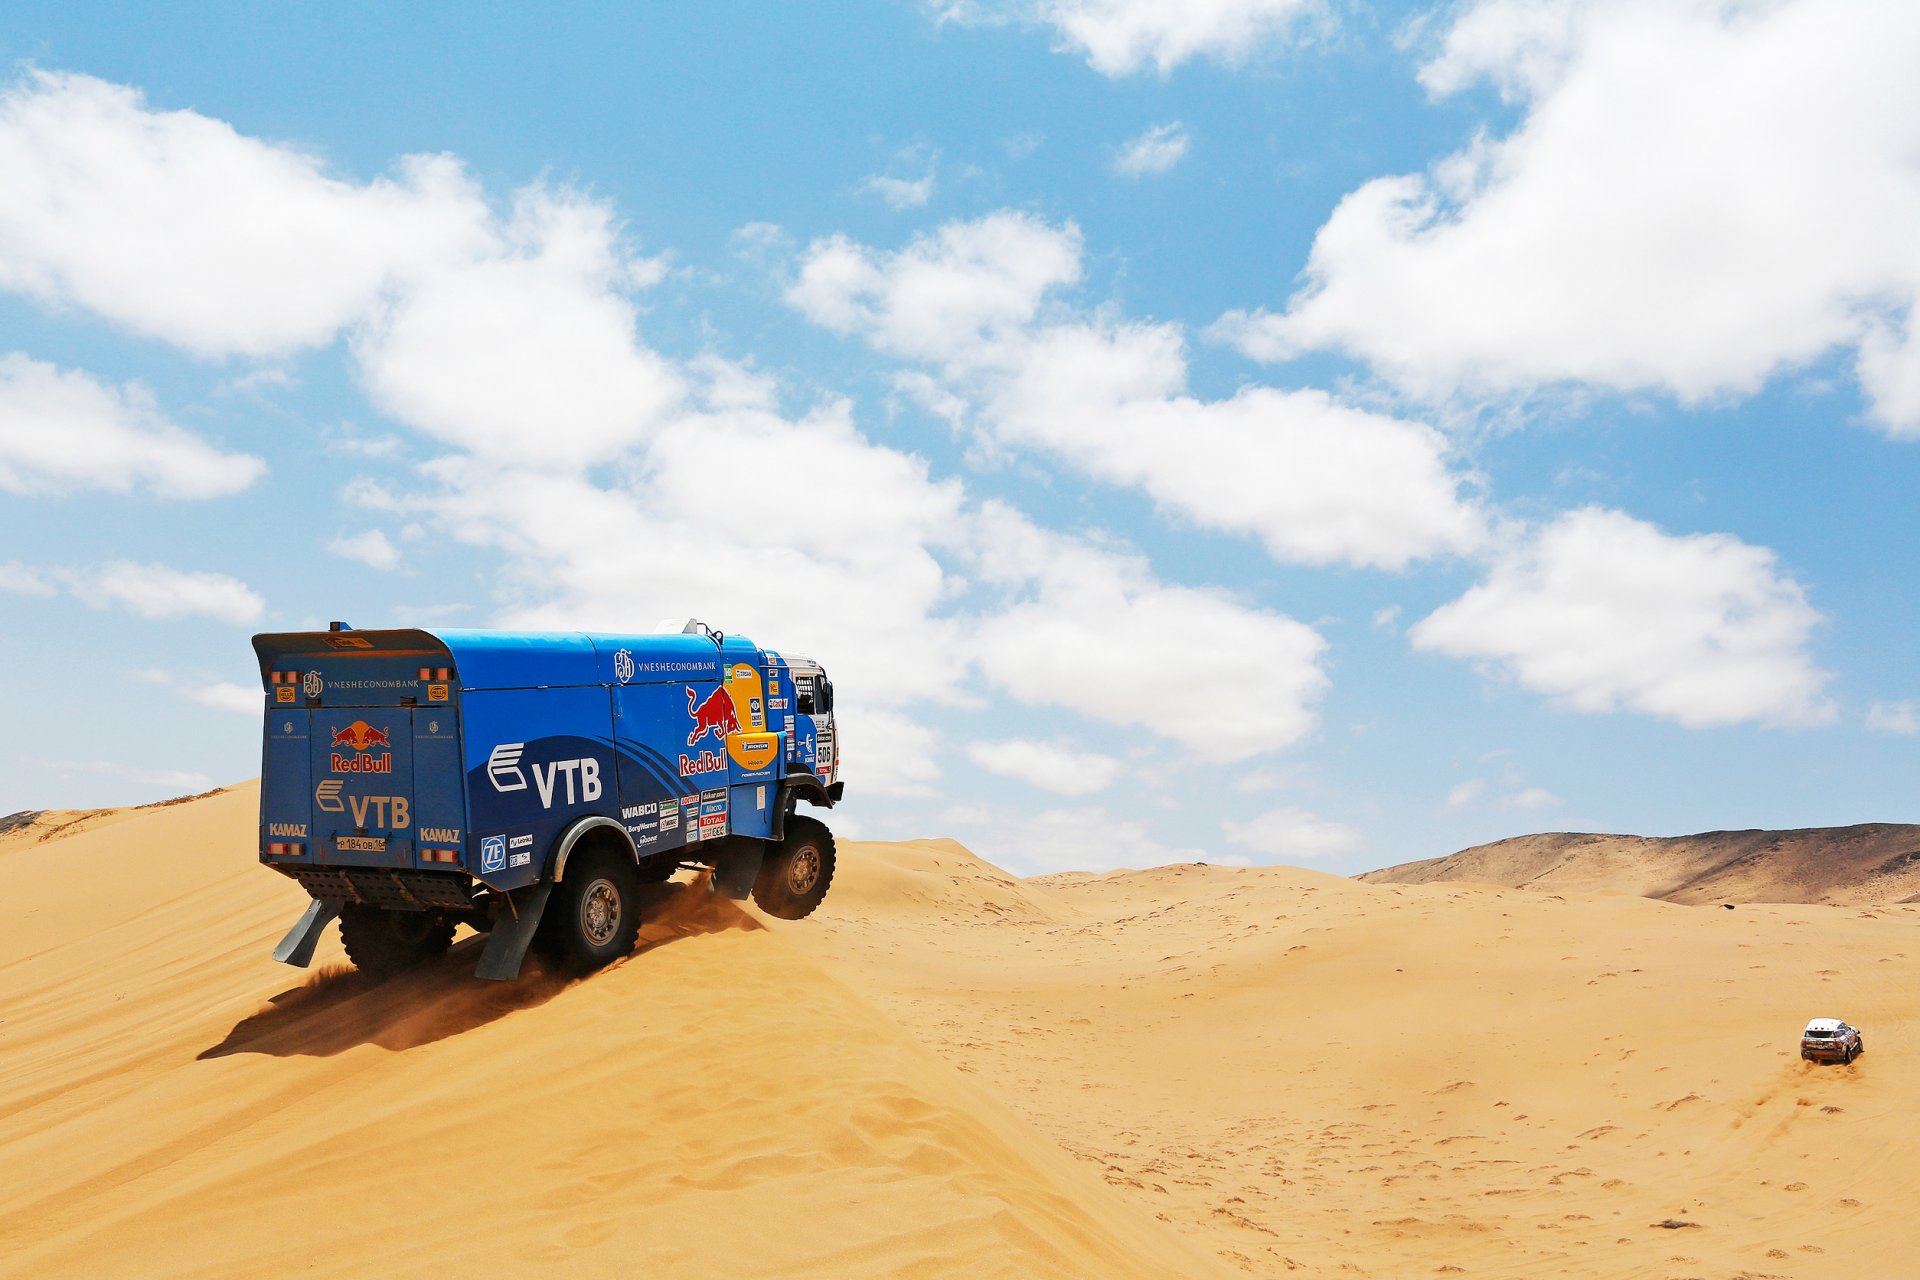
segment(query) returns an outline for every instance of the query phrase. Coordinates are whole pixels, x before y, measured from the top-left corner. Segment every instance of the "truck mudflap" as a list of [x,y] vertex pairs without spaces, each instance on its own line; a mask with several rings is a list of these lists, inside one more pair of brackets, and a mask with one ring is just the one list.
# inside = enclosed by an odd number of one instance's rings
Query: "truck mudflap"
[[496,917],[475,972],[476,977],[492,981],[511,981],[517,978],[554,886],[551,881],[543,881],[511,892],[507,896],[506,909]]
[[339,916],[342,904],[333,900],[313,899],[294,927],[283,938],[273,951],[273,960],[304,968],[309,966],[320,936],[326,926]]
[[716,856],[710,886],[711,891],[735,900],[745,900],[749,895],[763,864],[764,846],[760,841],[739,840]]

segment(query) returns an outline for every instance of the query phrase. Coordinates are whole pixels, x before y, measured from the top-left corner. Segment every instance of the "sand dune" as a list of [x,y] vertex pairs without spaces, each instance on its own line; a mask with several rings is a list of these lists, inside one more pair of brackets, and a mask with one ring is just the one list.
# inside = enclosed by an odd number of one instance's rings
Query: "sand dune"
[[535,976],[505,990],[473,980],[470,943],[429,971],[378,987],[341,967],[332,937],[312,980],[265,957],[302,902],[297,887],[248,863],[258,793],[252,787],[6,855],[0,938],[0,1272],[8,1275],[167,1276],[541,1274],[1051,1276],[1211,1274],[1208,1254],[1111,1195],[1092,1170],[1071,1159],[785,941],[728,904],[692,912],[665,896],[633,959],[579,984]]
[[[846,845],[836,887],[815,919],[787,924],[664,889],[634,957],[578,984],[537,975],[504,989],[470,979],[471,951],[379,987],[341,968],[331,939],[311,980],[265,957],[301,902],[297,888],[250,864],[251,787],[25,847],[0,851],[0,1275],[254,1275],[295,1272],[832,1276],[1050,1275],[1905,1276],[1920,1160],[1904,1129],[1918,1102],[1920,907],[1684,907],[1648,899],[1444,885],[1371,885],[1301,870],[1200,867],[1018,880],[949,841]],[[1801,1065],[1793,1034],[1814,1013],[1848,1017],[1865,1027],[1871,1052],[1850,1068]]]
[[1516,837],[1463,850],[1447,857],[1413,862],[1366,873],[1358,878],[1371,883],[1464,882],[1568,891],[1622,892],[1692,904],[1734,902],[1826,903],[1873,906],[1920,899],[1920,826],[1878,823],[1832,828],[1724,831],[1665,838],[1574,833],[1549,833]]

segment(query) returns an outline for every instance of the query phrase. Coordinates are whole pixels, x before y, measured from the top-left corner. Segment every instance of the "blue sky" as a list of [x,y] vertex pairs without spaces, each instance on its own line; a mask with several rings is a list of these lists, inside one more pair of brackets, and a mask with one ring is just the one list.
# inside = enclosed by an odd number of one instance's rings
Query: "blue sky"
[[1206,858],[1360,870],[1531,830],[1685,831],[1909,820],[1920,716],[1913,573],[1919,445],[1920,16],[1892,0],[1484,0],[1436,7],[1335,0],[973,0],[886,4],[519,8],[347,6],[271,14],[250,6],[13,5],[0,50],[0,810],[141,802],[253,775],[259,746],[250,632],[324,624],[638,628],[686,614],[825,662],[839,683],[850,795],[839,825],[869,838],[951,835],[1024,872]]

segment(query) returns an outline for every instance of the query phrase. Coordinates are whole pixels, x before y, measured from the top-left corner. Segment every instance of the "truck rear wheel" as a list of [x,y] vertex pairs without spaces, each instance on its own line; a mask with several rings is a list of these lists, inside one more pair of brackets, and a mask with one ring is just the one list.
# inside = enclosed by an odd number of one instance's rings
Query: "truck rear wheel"
[[600,848],[568,866],[565,878],[555,889],[541,923],[546,948],[562,965],[579,972],[593,971],[633,951],[640,925],[638,878],[630,860]]
[[391,910],[359,904],[344,905],[339,920],[341,938],[349,958],[357,969],[372,976],[384,978],[433,960],[447,951],[453,939],[454,926],[441,916],[425,912]]
[[754,902],[766,913],[780,919],[799,920],[811,914],[822,901],[831,884],[836,864],[835,842],[829,828],[815,819],[795,816],[787,819],[785,840],[767,855],[752,890]]

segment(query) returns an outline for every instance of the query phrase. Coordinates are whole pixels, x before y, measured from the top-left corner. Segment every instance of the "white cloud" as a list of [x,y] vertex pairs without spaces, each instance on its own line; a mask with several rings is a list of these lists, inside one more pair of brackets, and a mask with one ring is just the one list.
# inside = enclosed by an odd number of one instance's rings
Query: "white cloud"
[[1151,127],[1122,146],[1113,161],[1113,171],[1120,176],[1135,179],[1167,172],[1184,158],[1190,146],[1190,137],[1181,123],[1177,121]]
[[1875,701],[1870,705],[1866,719],[1866,726],[1871,730],[1907,736],[1920,735],[1920,705],[1911,699],[1891,702]]
[[390,571],[398,567],[400,560],[400,552],[380,529],[372,529],[356,535],[341,534],[329,542],[328,548],[333,554],[363,563],[377,570]]
[[930,201],[935,185],[935,175],[930,172],[916,179],[905,179],[881,175],[872,176],[865,183],[863,189],[876,193],[891,208],[897,211],[923,207]]
[[1111,483],[1141,488],[1167,512],[1198,527],[1255,536],[1278,561],[1401,569],[1417,559],[1475,550],[1485,537],[1485,516],[1462,492],[1467,479],[1449,469],[1450,447],[1442,434],[1426,425],[1346,406],[1323,391],[1249,387],[1224,400],[1206,401],[1184,394],[1105,400],[1130,389],[1117,365],[1130,364],[1137,379],[1155,367],[1155,350],[1177,345],[1163,326],[1161,341],[1144,340],[1140,329],[1111,336],[1064,325],[1044,332],[1027,344],[1022,369],[995,400],[999,438],[1009,443],[1037,445]]
[[262,714],[263,696],[259,687],[224,681],[197,683],[181,681],[165,671],[150,670],[141,673],[141,678],[149,683],[175,688],[181,695],[201,705],[245,715],[256,716]]
[[1530,787],[1500,800],[1502,807],[1518,810],[1530,810],[1558,806],[1561,802],[1560,797],[1542,788]]
[[1306,20],[1326,15],[1324,0],[1167,0],[935,0],[933,6],[943,20],[972,24],[1015,22],[1053,27],[1058,37],[1057,50],[1082,55],[1091,67],[1109,77],[1128,75],[1151,65],[1163,76],[1188,59],[1204,57],[1231,64],[1294,36]]
[[990,502],[981,515],[981,578],[1024,592],[1019,601],[982,619],[974,635],[976,662],[991,681],[1025,703],[1063,706],[1115,726],[1141,726],[1214,761],[1237,760],[1290,745],[1310,731],[1326,680],[1318,664],[1326,644],[1314,630],[1284,615],[1243,605],[1221,592],[1169,585],[1152,578],[1144,560],[1040,529],[1010,509]]
[[1456,785],[1449,790],[1445,804],[1448,809],[1460,809],[1469,806],[1485,792],[1487,785],[1483,778],[1470,778]]
[[1920,46],[1920,8],[1902,0],[1485,0],[1466,9],[1421,79],[1439,95],[1488,79],[1526,107],[1523,121],[1506,137],[1482,138],[1425,174],[1372,180],[1342,201],[1318,235],[1307,266],[1308,283],[1281,314],[1229,315],[1220,327],[1250,354],[1273,360],[1328,347],[1356,354],[1416,394],[1499,393],[1563,382],[1666,391],[1687,402],[1755,391],[1768,377],[1844,347],[1858,350],[1860,377],[1882,423],[1898,434],[1920,435],[1920,356],[1914,314],[1920,279],[1912,232],[1920,220],[1920,80],[1911,51]]
[[64,370],[18,353],[0,354],[0,491],[62,493],[95,488],[124,494],[140,484],[159,497],[201,500],[246,489],[267,470],[259,457],[223,452],[168,421],[145,389],[136,384],[115,390],[78,371]]
[[[915,145],[903,149],[894,156],[890,172],[871,176],[863,183],[861,189],[879,196],[891,208],[897,211],[924,207],[931,198],[935,188],[938,153],[925,145]],[[918,171],[916,176],[902,176],[905,171]]]
[[0,562],[0,591],[45,597],[57,595],[58,589],[46,574],[15,562]]
[[1047,290],[1080,279],[1080,232],[1071,222],[1058,230],[1028,215],[1002,211],[971,222],[955,222],[918,237],[897,253],[876,252],[838,235],[814,242],[807,251],[798,278],[785,294],[788,302],[818,324],[844,335],[858,334],[890,354],[937,362],[968,358],[979,346],[997,341],[1032,321]]
[[1230,842],[1264,856],[1307,859],[1327,857],[1352,852],[1363,844],[1362,834],[1353,827],[1323,819],[1297,807],[1283,806],[1243,822],[1227,819],[1220,824]]
[[636,307],[628,296],[639,265],[621,246],[610,207],[571,193],[531,189],[520,194],[511,220],[497,229],[483,252],[418,274],[352,340],[368,395],[386,412],[451,444],[522,464],[567,467],[605,460],[639,441],[676,409],[687,390],[679,373],[635,337]]
[[508,215],[497,215],[454,158],[415,156],[400,162],[400,177],[358,184],[330,177],[318,159],[191,112],[151,111],[134,90],[81,76],[29,72],[0,96],[0,286],[83,308],[199,355],[271,356],[330,342],[345,331],[368,396],[380,409],[442,441],[525,464],[568,468],[603,461],[632,445],[676,407],[686,390],[673,368],[637,339],[634,293],[660,280],[665,264],[630,253],[605,202],[538,184],[518,192]]
[[367,309],[397,275],[470,251],[490,215],[456,163],[444,157],[412,157],[401,164],[398,176],[358,186],[329,176],[317,157],[238,134],[228,124],[188,111],[152,111],[135,90],[81,75],[28,70],[0,98],[0,285],[57,305],[72,303],[196,354],[267,356],[324,344]]
[[851,750],[861,793],[882,796],[924,796],[933,794],[941,773],[938,762],[940,734],[903,712],[836,701],[835,719],[836,751],[843,767]]
[[1348,563],[1398,569],[1418,558],[1474,550],[1485,536],[1483,514],[1461,491],[1470,478],[1450,471],[1448,442],[1433,428],[1344,405],[1322,392],[1250,387],[1225,400],[1205,401],[1186,394],[1186,344],[1179,326],[1042,314],[1048,292],[1080,279],[1081,233],[1070,223],[1056,229],[1028,216],[1003,212],[922,235],[898,252],[878,252],[837,237],[812,244],[787,300],[821,325],[865,340],[879,351],[934,365],[951,390],[974,400],[998,443],[1039,447],[1109,483],[1140,487],[1169,512],[1199,527],[1257,536],[1277,560],[1305,563]]
[[1812,724],[1831,720],[1834,710],[1821,691],[1829,676],[1814,665],[1806,646],[1820,617],[1807,603],[1799,585],[1781,573],[1772,552],[1721,534],[1674,536],[1616,511],[1588,508],[1565,514],[1497,556],[1483,581],[1414,626],[1409,633],[1415,648],[1483,661],[1573,711],[1598,712],[1626,708],[1696,728],[1745,722]]
[[1087,796],[1106,789],[1120,778],[1126,766],[1113,756],[1079,750],[1067,742],[1016,738],[974,742],[968,748],[969,758],[991,773],[1021,781],[1064,796]]
[[90,570],[65,573],[69,593],[96,608],[106,602],[117,603],[147,618],[162,619],[202,616],[237,624],[256,622],[264,613],[264,599],[236,578],[217,573],[184,571],[157,564],[144,564],[121,561]]
[[264,599],[239,580],[224,574],[178,570],[164,565],[119,561],[88,568],[63,567],[35,569],[14,562],[0,563],[0,590],[47,597],[64,592],[96,609],[115,603],[143,616],[158,619],[204,616],[238,624],[255,622],[264,614]]

